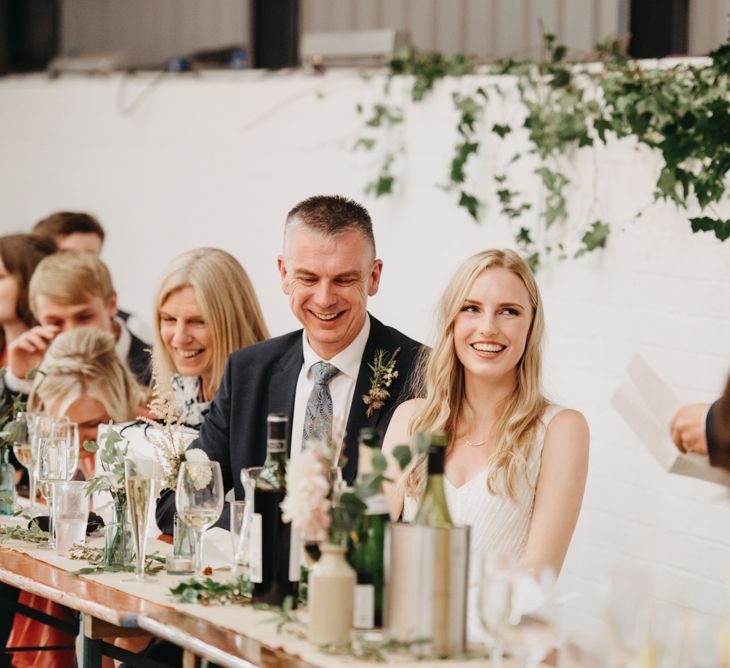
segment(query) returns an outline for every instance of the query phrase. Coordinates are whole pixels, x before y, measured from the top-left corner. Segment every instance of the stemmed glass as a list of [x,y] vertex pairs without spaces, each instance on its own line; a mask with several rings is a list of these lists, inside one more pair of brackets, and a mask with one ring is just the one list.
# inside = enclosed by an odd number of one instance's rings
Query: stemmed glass
[[183,522],[192,528],[196,538],[195,543],[194,568],[198,579],[202,579],[202,559],[204,532],[217,521],[223,511],[224,493],[220,463],[211,461],[182,462],[179,473],[176,491],[176,501],[177,511]]
[[603,619],[606,628],[608,645],[607,652],[611,661],[617,664],[629,663],[638,655],[648,636],[651,617],[651,594],[650,577],[642,569],[631,566],[616,566],[601,583],[601,591]]
[[34,420],[33,450],[35,454],[35,473],[42,495],[46,500],[48,504],[49,517],[48,524],[49,539],[46,547],[51,548],[55,547],[53,520],[54,513],[53,502],[53,482],[68,480],[70,476],[69,463],[68,419],[39,415]]
[[501,668],[504,649],[505,637],[509,629],[512,610],[513,578],[512,570],[501,560],[496,560],[489,555],[484,555],[479,566],[478,597],[478,613],[481,624],[489,636],[490,664],[496,668]]
[[527,668],[535,668],[557,644],[557,610],[554,597],[555,575],[549,568],[537,572],[520,570],[516,572],[513,577],[510,623],[512,623],[507,633],[509,653],[521,660],[521,665]]
[[29,500],[30,504],[28,510],[29,514],[34,515],[37,511],[36,499],[37,489],[37,481],[35,473],[35,461],[33,445],[33,428],[36,415],[28,412],[17,412],[15,419],[15,423],[13,437],[13,450],[18,462],[27,469],[29,481]]
[[77,423],[69,421],[68,426],[67,441],[68,439],[67,480],[71,480],[75,477],[78,470],[79,458],[79,433]]
[[155,581],[146,577],[144,572],[146,552],[146,540],[152,518],[155,499],[160,488],[161,472],[158,462],[152,459],[140,458],[127,458],[125,462],[125,483],[127,499],[136,556],[136,562],[135,577],[124,581]]

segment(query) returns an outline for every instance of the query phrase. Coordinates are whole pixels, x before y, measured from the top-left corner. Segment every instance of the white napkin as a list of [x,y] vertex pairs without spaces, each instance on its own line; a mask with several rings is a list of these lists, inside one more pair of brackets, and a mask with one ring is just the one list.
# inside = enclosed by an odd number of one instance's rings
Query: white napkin
[[229,531],[218,527],[213,527],[205,532],[205,537],[203,545],[203,566],[209,566],[214,569],[230,566],[233,560],[233,550],[231,534]]

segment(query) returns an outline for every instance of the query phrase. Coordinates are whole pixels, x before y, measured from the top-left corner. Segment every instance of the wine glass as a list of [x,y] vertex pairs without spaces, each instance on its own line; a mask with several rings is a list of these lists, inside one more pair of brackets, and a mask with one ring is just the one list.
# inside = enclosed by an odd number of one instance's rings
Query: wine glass
[[78,470],[79,460],[79,437],[78,424],[74,422],[68,422],[68,428],[67,439],[68,445],[67,468],[67,480],[71,480],[75,477]]
[[146,540],[152,518],[155,498],[160,487],[161,473],[159,465],[156,460],[144,458],[127,458],[125,462],[125,485],[133,538],[135,547],[136,561],[135,577],[125,581],[155,581],[145,577]]
[[640,652],[648,637],[651,618],[651,581],[648,573],[638,567],[618,565],[601,582],[602,613],[608,647],[606,653],[610,655],[610,660],[617,664],[630,663]]
[[28,510],[29,514],[33,515],[37,513],[36,497],[37,491],[37,481],[35,473],[35,461],[32,444],[34,421],[37,416],[29,412],[17,412],[14,422],[15,422],[13,434],[13,449],[15,456],[21,465],[25,467],[28,472],[29,484],[29,500],[30,504]]
[[541,662],[557,644],[557,610],[554,598],[555,575],[552,570],[546,569],[536,572],[516,571],[513,576],[510,624],[506,636],[509,653],[522,661],[521,665],[527,668],[533,668]]
[[479,575],[477,597],[477,606],[480,623],[489,637],[487,642],[490,652],[490,663],[495,668],[501,668],[505,641],[510,625],[512,610],[513,582],[513,570],[511,560],[501,555],[486,554],[482,558],[479,565]]
[[224,493],[220,463],[212,461],[186,461],[181,464],[176,491],[176,501],[177,511],[181,519],[194,531],[196,539],[195,543],[194,566],[197,578],[202,579],[202,559],[204,532],[217,521],[223,511]]

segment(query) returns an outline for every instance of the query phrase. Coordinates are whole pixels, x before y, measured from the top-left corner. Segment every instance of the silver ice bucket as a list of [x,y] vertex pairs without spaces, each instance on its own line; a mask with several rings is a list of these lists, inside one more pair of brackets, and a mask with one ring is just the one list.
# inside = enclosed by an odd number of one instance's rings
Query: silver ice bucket
[[386,544],[385,579],[386,585],[385,625],[391,637],[399,641],[414,643],[411,651],[424,656],[448,657],[464,651],[466,639],[466,620],[469,556],[469,527],[457,527],[450,529],[433,528],[402,523],[391,523],[388,528],[389,551]]

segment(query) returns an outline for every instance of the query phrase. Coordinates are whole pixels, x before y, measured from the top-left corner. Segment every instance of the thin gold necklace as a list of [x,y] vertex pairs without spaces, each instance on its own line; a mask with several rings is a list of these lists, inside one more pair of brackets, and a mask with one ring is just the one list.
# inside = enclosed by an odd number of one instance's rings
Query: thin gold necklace
[[483,441],[479,442],[472,442],[467,439],[463,439],[466,446],[474,448],[479,447],[487,443],[488,439],[489,438],[485,438]]

